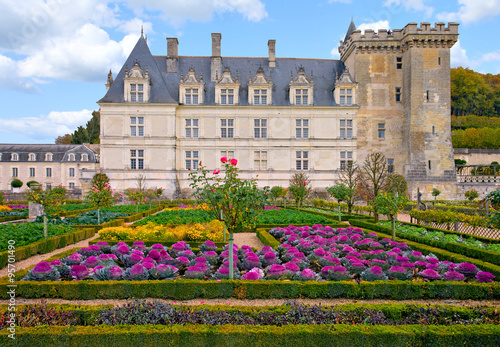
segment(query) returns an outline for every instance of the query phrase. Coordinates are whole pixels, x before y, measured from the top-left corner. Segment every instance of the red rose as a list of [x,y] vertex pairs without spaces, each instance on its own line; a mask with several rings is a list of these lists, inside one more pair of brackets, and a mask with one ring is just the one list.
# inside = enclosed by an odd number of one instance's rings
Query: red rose
[[233,159],[230,160],[230,164],[233,166],[236,166],[237,164],[237,160],[233,158]]
[[220,161],[223,163],[229,162],[228,161],[227,157],[221,157]]

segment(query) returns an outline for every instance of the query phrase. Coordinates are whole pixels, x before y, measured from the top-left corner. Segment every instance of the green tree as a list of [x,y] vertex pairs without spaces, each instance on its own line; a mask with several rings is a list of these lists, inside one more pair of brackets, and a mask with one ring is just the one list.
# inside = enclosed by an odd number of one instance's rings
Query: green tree
[[337,183],[341,183],[346,185],[352,193],[345,201],[347,205],[348,209],[349,216],[352,212],[352,209],[354,205],[359,194],[357,190],[360,180],[360,171],[359,167],[355,161],[351,164],[346,166],[345,169],[340,171],[339,176]]
[[400,195],[407,195],[408,187],[408,185],[406,180],[403,175],[395,174],[394,173],[389,175],[388,176],[384,187],[384,191],[390,192],[394,194],[397,193]]
[[287,193],[287,189],[280,186],[275,186],[270,189],[270,196],[273,201],[274,205],[275,204],[277,199],[286,197]]
[[94,187],[100,190],[104,189],[104,188],[108,183],[109,185],[110,180],[109,178],[103,170],[102,169],[94,175],[92,181],[92,187]]
[[219,169],[211,172],[202,165],[195,171],[190,172],[189,177],[192,182],[190,186],[193,190],[193,195],[199,203],[207,203],[210,208],[209,212],[213,218],[222,221],[225,225],[230,234],[229,243],[229,252],[230,278],[233,279],[233,233],[242,230],[246,227],[255,227],[258,215],[260,214],[266,205],[269,192],[268,186],[261,190],[258,187],[256,179],[246,180],[239,179],[239,170],[236,166],[238,161],[235,158],[228,161],[226,157],[222,157],[221,162],[223,166],[224,177],[221,177]]
[[302,206],[304,201],[310,194],[312,189],[310,186],[310,180],[308,176],[304,173],[295,173],[289,181],[289,191],[295,202],[298,207]]
[[466,191],[464,195],[470,201],[472,201],[479,197],[479,194],[475,189],[471,189],[471,190]]
[[27,201],[35,203],[43,206],[44,211],[43,215],[44,233],[44,238],[48,238],[47,219],[47,215],[58,211],[65,198],[66,190],[65,188],[61,186],[50,190],[42,190],[42,184],[31,184],[27,192]]
[[373,201],[374,208],[382,214],[387,216],[391,220],[392,236],[392,240],[395,241],[395,222],[399,213],[404,210],[408,202],[408,198],[404,195],[400,195],[387,192],[382,192],[377,195]]
[[441,191],[436,188],[433,188],[431,193],[432,195],[433,197],[434,195],[434,200],[433,205],[435,205],[435,203],[437,196],[439,196],[441,193]]
[[104,207],[108,207],[113,205],[115,201],[113,197],[113,192],[109,183],[109,177],[101,170],[93,176],[92,186],[85,197],[85,201],[91,205],[92,207],[97,209],[98,223],[100,225],[100,209]]
[[327,192],[338,201],[338,208],[339,222],[341,222],[342,221],[341,216],[341,202],[350,200],[351,198],[354,194],[354,190],[350,188],[346,185],[342,183],[327,188]]
[[58,136],[55,141],[55,144],[71,144],[72,142],[72,135],[70,134],[66,134],[62,136]]

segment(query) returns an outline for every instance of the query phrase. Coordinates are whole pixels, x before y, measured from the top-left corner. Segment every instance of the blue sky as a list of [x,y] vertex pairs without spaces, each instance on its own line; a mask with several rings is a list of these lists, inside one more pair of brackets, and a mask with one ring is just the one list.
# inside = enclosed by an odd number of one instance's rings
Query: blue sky
[[211,32],[222,33],[222,56],[267,56],[267,40],[276,39],[276,57],[292,57],[338,59],[338,43],[344,36],[352,16],[359,29],[372,28],[400,29],[410,22],[459,22],[459,42],[452,48],[452,66],[465,66],[484,73],[500,74],[500,49],[498,35],[500,12],[500,0],[301,0],[127,0],[117,1],[95,0],[0,0],[0,103],[0,143],[53,143],[57,136],[70,133],[90,119],[92,111],[99,107],[96,103],[104,94],[107,75],[110,68],[116,74],[138,39],[143,25],[152,54],[166,55],[166,37],[177,37],[179,41],[179,55],[211,56]]

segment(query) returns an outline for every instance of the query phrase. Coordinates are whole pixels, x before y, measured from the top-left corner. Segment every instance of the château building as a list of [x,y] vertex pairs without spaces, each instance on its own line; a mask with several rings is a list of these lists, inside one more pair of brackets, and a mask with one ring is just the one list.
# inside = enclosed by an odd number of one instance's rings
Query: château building
[[450,49],[458,39],[458,23],[410,24],[399,30],[359,31],[351,21],[345,39],[339,45],[340,60],[289,58],[276,57],[276,40],[268,40],[268,57],[222,57],[221,33],[212,34],[212,51],[210,56],[180,56],[178,38],[167,38],[167,56],[152,56],[145,39],[142,35],[115,79],[110,72],[106,85],[107,93],[98,103],[101,109],[101,168],[109,175],[113,188],[122,189],[135,186],[138,175],[145,176],[149,187],[164,186],[169,197],[189,192],[189,172],[202,164],[211,169],[220,168],[219,157],[237,158],[243,178],[258,177],[261,186],[286,186],[295,172],[306,172],[314,189],[323,190],[334,183],[340,171],[355,161],[360,165],[370,152],[383,152],[391,171],[406,176],[413,198],[418,187],[428,197],[433,187],[440,189],[444,198],[453,198],[457,192],[450,124]]

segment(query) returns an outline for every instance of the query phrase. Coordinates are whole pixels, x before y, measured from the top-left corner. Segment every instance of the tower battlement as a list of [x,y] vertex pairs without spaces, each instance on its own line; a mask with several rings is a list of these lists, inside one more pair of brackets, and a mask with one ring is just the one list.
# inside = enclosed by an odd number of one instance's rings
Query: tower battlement
[[427,22],[421,22],[419,27],[416,22],[410,22],[402,29],[396,29],[389,31],[386,29],[380,29],[377,31],[370,29],[366,29],[363,34],[360,30],[354,30],[344,41],[340,41],[339,50],[342,61],[345,61],[346,57],[354,51],[357,53],[385,52],[389,53],[402,52],[409,47],[436,47],[451,48],[456,42],[458,38],[458,23],[450,22],[447,27],[444,22],[438,22],[433,26]]

